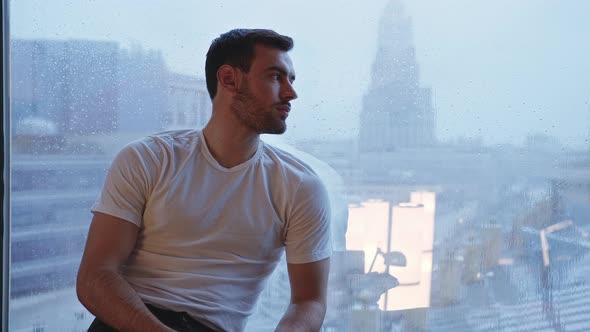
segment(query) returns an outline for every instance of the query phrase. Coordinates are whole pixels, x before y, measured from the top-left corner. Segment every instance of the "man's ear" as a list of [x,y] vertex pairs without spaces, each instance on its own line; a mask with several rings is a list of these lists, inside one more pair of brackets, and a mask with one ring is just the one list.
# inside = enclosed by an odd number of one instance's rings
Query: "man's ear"
[[217,79],[220,85],[225,89],[233,93],[237,92],[239,89],[242,76],[241,71],[237,68],[233,67],[229,65],[222,65],[217,72]]

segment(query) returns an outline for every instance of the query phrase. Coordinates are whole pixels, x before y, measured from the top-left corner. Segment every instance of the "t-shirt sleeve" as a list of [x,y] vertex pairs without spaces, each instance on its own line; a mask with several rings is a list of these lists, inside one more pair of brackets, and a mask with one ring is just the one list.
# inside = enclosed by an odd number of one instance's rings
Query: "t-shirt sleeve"
[[323,184],[314,173],[313,175],[306,175],[302,180],[296,192],[288,222],[285,241],[287,263],[298,264],[312,262],[321,260],[330,257],[332,253],[331,232],[330,227],[331,219],[330,206],[328,194]]
[[111,215],[128,221],[138,226],[142,225],[141,224],[146,201],[150,192],[151,192],[153,179],[157,168],[156,162],[157,158],[154,151],[150,150],[146,141],[136,141],[124,147],[117,155],[111,165],[107,173],[103,187],[98,198],[91,208],[92,213],[99,212]]

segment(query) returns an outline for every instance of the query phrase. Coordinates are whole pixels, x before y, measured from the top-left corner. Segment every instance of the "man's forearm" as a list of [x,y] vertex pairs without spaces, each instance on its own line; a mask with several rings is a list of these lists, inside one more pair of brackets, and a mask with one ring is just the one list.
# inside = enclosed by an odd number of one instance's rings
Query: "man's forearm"
[[326,305],[322,303],[314,301],[305,301],[307,302],[295,303],[291,303],[283,317],[276,328],[275,332],[291,331],[296,332],[312,332],[319,331],[322,325],[326,310]]
[[87,272],[81,271],[78,276],[77,289],[78,297],[81,303],[92,313],[99,319],[114,328],[120,331],[155,331],[170,332],[174,331],[163,324],[150,312],[132,287],[123,279],[119,273],[108,270],[96,270],[98,271]]

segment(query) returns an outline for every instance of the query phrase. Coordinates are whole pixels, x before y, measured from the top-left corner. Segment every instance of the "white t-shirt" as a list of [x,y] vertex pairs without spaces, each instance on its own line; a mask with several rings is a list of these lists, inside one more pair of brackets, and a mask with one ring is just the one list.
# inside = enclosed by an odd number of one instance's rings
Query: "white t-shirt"
[[108,172],[102,192],[91,210],[115,216],[137,225],[140,229],[135,249],[122,269],[123,276],[145,302],[174,311],[184,311],[212,328],[238,332],[244,329],[247,317],[253,312],[256,300],[269,276],[286,250],[287,263],[305,263],[325,259],[331,255],[329,198],[323,184],[311,168],[290,154],[261,142],[254,156],[246,162],[231,168],[222,167],[212,156],[200,130],[177,130],[158,134],[130,143],[117,155]]

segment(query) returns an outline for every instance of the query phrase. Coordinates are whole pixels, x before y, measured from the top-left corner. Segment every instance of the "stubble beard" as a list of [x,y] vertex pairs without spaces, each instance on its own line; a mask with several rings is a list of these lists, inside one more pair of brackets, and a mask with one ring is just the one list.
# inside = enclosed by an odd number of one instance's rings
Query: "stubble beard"
[[261,104],[253,94],[249,90],[247,84],[244,84],[237,93],[231,105],[231,109],[240,121],[247,127],[252,129],[259,134],[283,134],[287,128],[285,120],[275,117],[273,113],[274,108],[270,109]]

